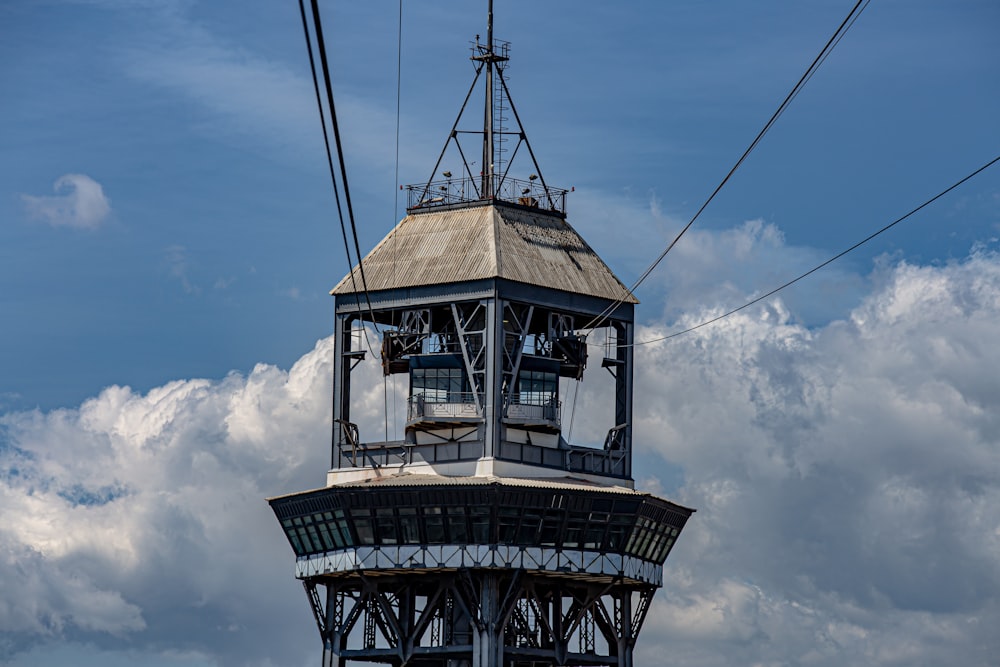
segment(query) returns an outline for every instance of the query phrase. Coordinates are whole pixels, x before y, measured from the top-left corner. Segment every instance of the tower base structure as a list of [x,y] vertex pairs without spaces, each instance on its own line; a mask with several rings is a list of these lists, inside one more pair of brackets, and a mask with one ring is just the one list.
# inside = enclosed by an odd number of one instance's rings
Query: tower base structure
[[430,667],[540,667],[544,665],[579,665],[632,666],[632,649],[654,593],[662,583],[662,564],[692,510],[624,487],[564,481],[480,477],[445,478],[429,475],[403,475],[305,492],[269,500],[297,555],[296,575],[304,584],[323,643],[324,667],[368,663]]

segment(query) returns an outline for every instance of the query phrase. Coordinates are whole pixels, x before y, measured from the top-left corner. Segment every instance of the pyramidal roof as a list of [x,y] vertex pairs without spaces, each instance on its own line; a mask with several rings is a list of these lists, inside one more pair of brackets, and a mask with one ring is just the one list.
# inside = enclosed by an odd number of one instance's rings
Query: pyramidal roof
[[[483,202],[460,207],[409,213],[363,260],[366,281],[369,292],[430,285],[465,282],[496,278],[629,303],[638,302],[594,251],[562,216],[540,210],[498,202]],[[360,292],[362,283],[359,269],[355,267],[332,291],[335,296]]]

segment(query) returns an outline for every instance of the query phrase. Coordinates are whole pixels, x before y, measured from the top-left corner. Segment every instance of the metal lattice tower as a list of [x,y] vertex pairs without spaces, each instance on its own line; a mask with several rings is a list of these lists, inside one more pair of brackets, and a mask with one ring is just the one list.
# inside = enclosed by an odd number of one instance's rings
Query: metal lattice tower
[[[367,300],[348,275],[333,290],[336,313],[332,461],[325,487],[269,500],[296,555],[295,575],[304,585],[322,639],[324,667],[364,662],[421,667],[539,667],[545,665],[631,666],[636,639],[656,589],[662,585],[663,564],[692,510],[634,489],[632,477],[632,403],[634,298],[566,220],[564,191],[544,184],[503,76],[509,46],[493,42],[491,0],[487,41],[473,48],[477,82],[486,73],[481,174],[474,173],[458,140],[461,111],[428,183],[410,187],[407,215],[363,260],[368,288]],[[351,419],[352,370],[365,355],[354,335],[365,322],[381,330],[382,369],[386,375],[406,375],[409,390],[403,440],[367,442]],[[562,387],[581,382],[588,360],[585,324],[609,310],[600,327],[608,344],[601,365],[611,374],[614,398],[603,446],[574,446],[563,434]],[[523,143],[535,168],[525,181],[506,174]],[[437,169],[453,141],[466,172],[457,177]],[[519,138],[509,158],[497,159],[504,134]],[[508,132],[495,116],[496,109],[511,111],[518,128]]]

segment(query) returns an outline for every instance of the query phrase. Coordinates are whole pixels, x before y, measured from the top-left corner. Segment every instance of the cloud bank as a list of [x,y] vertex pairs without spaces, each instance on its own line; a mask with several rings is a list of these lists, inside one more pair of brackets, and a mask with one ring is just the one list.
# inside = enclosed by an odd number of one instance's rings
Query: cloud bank
[[55,227],[65,226],[81,229],[97,229],[108,217],[111,211],[111,200],[105,195],[101,184],[84,174],[65,174],[55,181],[53,188],[55,196],[42,196],[22,195],[22,199],[29,215],[33,218],[47,223]]
[[[902,263],[881,269],[871,290],[848,317],[814,329],[795,324],[780,300],[687,336],[637,348],[636,435],[645,475],[666,477],[678,465],[683,480],[664,495],[698,509],[666,566],[666,583],[640,637],[636,664],[721,665],[990,665],[1000,648],[1000,427],[1000,255],[980,248],[963,261],[932,267]],[[305,598],[291,575],[293,557],[262,498],[321,485],[328,455],[331,339],[325,339],[287,372],[262,364],[246,377],[177,381],[142,395],[114,386],[75,409],[7,414],[0,419],[0,647],[8,660],[42,643],[87,642],[113,654],[125,650],[157,657],[183,653],[217,665],[311,664],[318,657],[318,641]],[[383,390],[376,371],[363,368],[372,389],[358,393],[362,435],[381,438]],[[715,314],[708,309],[674,321],[640,327],[637,339],[647,340]],[[599,393],[581,393],[574,434],[602,429],[591,417]]]
[[294,619],[306,625],[310,620],[290,576],[292,561],[264,497],[321,485],[328,460],[329,406],[332,341],[323,340],[288,372],[262,364],[245,377],[232,375],[220,381],[194,380],[173,382],[143,395],[115,385],[73,410],[8,414],[0,419],[0,502],[5,520],[0,528],[0,631],[0,662],[21,650],[52,641],[87,641],[110,650],[124,648],[153,652],[192,651],[212,657],[220,665],[268,664],[269,658],[303,655],[302,632],[265,628]]
[[[812,331],[790,323],[780,303],[744,317],[734,317],[697,335],[647,346],[641,357],[637,422],[638,439],[684,469],[685,481],[680,500],[698,508],[664,594],[645,637],[646,665],[662,649],[684,665],[745,664],[892,665],[993,664],[1000,649],[994,630],[1000,623],[1000,385],[995,372],[1000,364],[1000,263],[996,254],[978,251],[965,261],[938,268],[900,264],[882,276],[878,288],[846,319]],[[666,331],[654,326],[638,336],[651,338]],[[712,312],[689,318],[691,324]]]

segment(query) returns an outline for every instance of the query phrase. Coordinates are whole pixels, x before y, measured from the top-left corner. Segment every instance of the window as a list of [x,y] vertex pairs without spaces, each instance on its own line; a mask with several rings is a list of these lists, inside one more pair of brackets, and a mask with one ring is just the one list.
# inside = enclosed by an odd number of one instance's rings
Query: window
[[415,507],[399,507],[399,514],[401,533],[401,544],[415,544],[420,543],[419,528],[419,521],[417,516]]
[[380,508],[376,510],[376,522],[380,544],[391,545],[398,543],[397,526],[392,508]]
[[442,511],[440,507],[429,507],[424,509],[424,517],[427,536],[427,542],[431,544],[440,544],[445,543],[444,519],[442,515]]
[[520,370],[518,378],[518,387],[517,402],[523,405],[532,405],[543,406],[552,404],[555,400],[557,395],[558,379],[557,373],[533,370]]
[[468,396],[468,384],[465,380],[465,374],[462,368],[412,368],[411,373],[411,396],[422,395],[425,402],[438,403],[459,403],[468,402],[463,398]]

